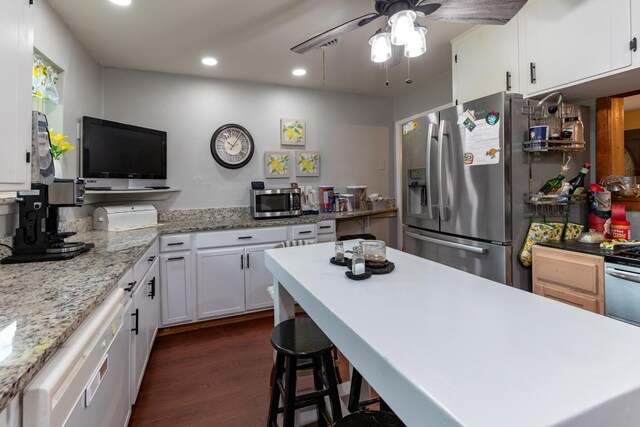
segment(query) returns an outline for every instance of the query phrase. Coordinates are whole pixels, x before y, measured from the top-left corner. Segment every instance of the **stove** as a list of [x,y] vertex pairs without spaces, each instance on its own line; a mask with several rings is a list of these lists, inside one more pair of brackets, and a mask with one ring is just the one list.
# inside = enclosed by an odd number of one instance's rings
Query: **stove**
[[640,267],[640,246],[635,246],[617,250],[610,255],[605,255],[605,262],[619,264],[634,266]]

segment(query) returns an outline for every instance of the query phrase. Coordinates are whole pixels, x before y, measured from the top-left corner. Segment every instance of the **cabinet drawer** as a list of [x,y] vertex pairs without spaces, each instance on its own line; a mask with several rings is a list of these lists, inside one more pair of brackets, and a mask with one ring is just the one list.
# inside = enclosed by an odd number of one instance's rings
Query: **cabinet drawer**
[[314,239],[316,236],[316,224],[305,224],[303,225],[297,225],[291,227],[292,233],[292,240],[305,239]]
[[533,273],[534,283],[549,284],[560,286],[569,287],[579,291],[595,295],[602,293],[602,286],[604,278],[604,262],[603,257],[538,246],[533,246]]
[[539,294],[548,298],[590,311],[593,312],[599,312],[598,301],[596,297],[587,295],[561,288],[549,285],[538,285]]
[[271,228],[259,228],[210,232],[198,233],[196,239],[196,245],[198,249],[211,248],[230,246],[244,246],[263,243],[279,242],[287,240],[287,227],[275,227]]
[[174,234],[170,235],[161,236],[160,241],[160,251],[163,252],[178,251],[182,251],[191,249],[191,243],[190,234]]
[[140,282],[149,269],[153,264],[158,257],[159,253],[158,251],[159,245],[157,239],[152,245],[145,253],[136,263],[134,266],[133,271],[134,280]]
[[321,221],[317,223],[317,233],[318,235],[327,234],[335,234],[336,228],[336,224],[334,220],[324,220],[326,221]]

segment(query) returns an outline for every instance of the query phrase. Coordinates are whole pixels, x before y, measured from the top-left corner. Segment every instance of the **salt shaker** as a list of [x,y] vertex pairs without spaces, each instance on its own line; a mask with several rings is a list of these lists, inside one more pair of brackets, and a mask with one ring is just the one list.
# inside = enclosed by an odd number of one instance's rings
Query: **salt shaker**
[[353,247],[352,264],[352,275],[360,275],[365,273],[365,261],[362,247],[358,246]]
[[344,245],[342,241],[338,241],[336,242],[335,243],[335,261],[338,262],[344,262]]

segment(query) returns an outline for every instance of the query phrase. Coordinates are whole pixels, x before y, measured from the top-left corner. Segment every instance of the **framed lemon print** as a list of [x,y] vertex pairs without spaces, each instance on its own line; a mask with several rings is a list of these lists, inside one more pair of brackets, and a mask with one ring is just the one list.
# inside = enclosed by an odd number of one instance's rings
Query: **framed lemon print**
[[295,174],[297,177],[314,176],[320,176],[320,153],[317,151],[296,151],[296,157],[295,161],[296,165]]
[[290,160],[291,156],[288,151],[268,151],[264,153],[265,167],[265,178],[290,178]]
[[281,144],[284,145],[305,146],[306,142],[306,124],[304,120],[300,119],[294,119],[282,118],[280,127],[281,135]]

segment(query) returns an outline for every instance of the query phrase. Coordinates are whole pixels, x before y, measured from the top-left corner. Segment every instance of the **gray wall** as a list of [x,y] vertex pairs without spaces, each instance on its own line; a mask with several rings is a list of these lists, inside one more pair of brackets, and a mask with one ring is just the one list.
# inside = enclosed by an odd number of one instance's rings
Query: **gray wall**
[[[65,135],[69,135],[69,140],[73,145],[77,145],[75,140],[76,130],[76,120],[84,115],[91,115],[100,116],[102,112],[102,67],[95,61],[65,24],[51,8],[47,2],[39,1],[32,8],[34,31],[34,46],[52,61],[64,70],[62,99],[64,108],[64,122],[62,131]],[[5,206],[0,208],[0,238],[4,235],[13,235],[15,215],[9,213],[16,210],[16,206]],[[65,168],[64,177],[77,177],[77,155],[79,151],[75,150],[64,154],[63,164]],[[64,210],[69,214],[75,216],[82,214],[71,210]]]
[[[181,192],[168,200],[155,205],[160,209],[176,209],[237,206],[249,205],[249,186],[251,181],[264,180],[264,150],[285,150],[293,152],[293,148],[280,145],[279,126],[281,117],[305,118],[307,124],[306,149],[321,151],[321,176],[316,178],[268,179],[266,186],[288,186],[290,180],[302,184],[333,184],[339,192],[348,184],[363,184],[368,186],[370,191],[389,195],[391,171],[389,161],[390,138],[393,121],[393,99],[299,88],[149,72],[105,68],[104,73],[104,118],[168,131],[168,185],[181,188]],[[228,170],[216,164],[210,153],[210,139],[216,128],[228,123],[237,123],[247,128],[254,138],[256,149],[254,156],[248,165],[238,170]]]
[[447,72],[420,84],[419,78],[415,80],[418,81],[412,85],[412,89],[405,94],[394,98],[394,120],[400,120],[444,105],[452,102],[452,72]]

